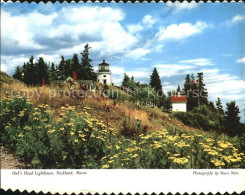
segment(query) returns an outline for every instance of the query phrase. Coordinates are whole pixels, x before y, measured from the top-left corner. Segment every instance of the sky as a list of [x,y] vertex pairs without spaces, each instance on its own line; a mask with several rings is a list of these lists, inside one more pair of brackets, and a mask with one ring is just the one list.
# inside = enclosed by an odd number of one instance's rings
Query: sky
[[134,77],[137,82],[149,83],[149,76],[155,66],[160,74],[164,92],[176,89],[178,85],[183,86],[186,75],[199,72],[204,72],[204,81],[208,90],[209,100],[215,101],[219,96],[224,104],[235,99],[241,111],[245,108],[243,104],[245,100],[245,7],[243,3],[176,3],[137,3],[133,4],[129,3],[69,3],[41,4],[30,3],[9,3],[1,4],[1,70],[12,75],[17,65],[22,66],[32,55],[37,59],[42,56],[48,62],[54,62],[58,64],[63,54],[65,58],[71,58],[74,53],[79,54],[79,59],[85,44],[89,43],[92,63],[96,71],[98,65],[104,59],[109,63],[112,74],[112,82],[119,86],[122,81],[124,73]]

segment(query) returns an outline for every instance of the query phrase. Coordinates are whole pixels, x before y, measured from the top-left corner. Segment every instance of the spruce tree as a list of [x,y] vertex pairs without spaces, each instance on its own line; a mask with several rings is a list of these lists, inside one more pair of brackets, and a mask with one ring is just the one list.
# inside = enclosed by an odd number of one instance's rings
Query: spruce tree
[[[190,79],[189,81],[189,77],[187,74],[186,81],[184,88],[185,92],[186,90],[187,96],[187,110],[190,111],[197,107],[198,107],[198,91],[197,84],[193,82],[196,80],[194,74],[192,74]],[[188,81],[190,82],[187,82]]]
[[162,96],[162,86],[159,74],[156,68],[155,67],[151,75],[150,76],[150,86],[154,89],[156,89],[154,90],[159,93],[157,94],[160,96]]
[[218,97],[217,101],[216,102],[216,108],[218,116],[219,124],[219,128],[217,129],[222,130],[224,127],[224,117],[225,113],[224,112],[222,103],[220,98]]
[[49,66],[45,63],[43,58],[41,56],[38,60],[37,65],[37,83],[39,86],[42,82],[42,78],[45,78],[45,84],[48,84],[49,82],[48,67]]
[[96,74],[93,69],[93,66],[91,64],[92,60],[89,57],[89,50],[91,47],[90,48],[88,44],[87,43],[84,47],[84,49],[82,53],[81,52],[82,57],[81,62],[81,67],[78,77],[79,79],[88,80],[96,80]]
[[235,101],[231,101],[231,102],[226,104],[227,106],[227,111],[225,113],[225,122],[224,120],[225,127],[225,131],[228,135],[233,136],[242,134],[241,128],[240,117],[238,114],[240,113],[238,106],[237,107]]
[[185,79],[184,88],[185,89],[183,89],[185,93],[185,95],[188,95],[188,93],[191,89],[191,83],[190,76],[188,73]]
[[179,84],[178,86],[176,94],[178,94],[176,95],[181,94],[181,89]]
[[[81,75],[80,77],[81,73],[81,67],[77,54],[74,54],[72,59],[71,62],[71,67],[72,71],[71,69],[71,75],[73,71],[76,71],[77,73],[78,79],[81,79]],[[65,72],[67,73],[69,69],[70,68],[66,67],[66,71]],[[69,64],[64,63],[67,65]]]
[[130,79],[128,75],[125,73],[124,76],[123,83],[122,81],[122,86],[127,87],[128,87],[128,83]]
[[218,97],[216,102],[216,106],[218,113],[218,114],[223,115],[224,115],[224,112],[222,103],[220,98]]
[[56,80],[57,78],[57,72],[55,64],[52,62],[50,69],[50,81]]
[[61,60],[58,67],[58,79],[62,80],[66,79],[66,74],[65,76],[66,69],[65,68],[66,64],[63,54],[61,57]]
[[198,77],[198,87],[197,85],[199,92],[199,97],[200,105],[207,105],[208,103],[208,93],[206,88],[205,87],[203,76],[203,74],[201,71],[200,73],[196,73],[198,74],[197,79]]
[[13,78],[18,79],[18,80],[23,81],[22,74],[23,72],[21,67],[19,66],[17,66],[14,74],[13,73]]

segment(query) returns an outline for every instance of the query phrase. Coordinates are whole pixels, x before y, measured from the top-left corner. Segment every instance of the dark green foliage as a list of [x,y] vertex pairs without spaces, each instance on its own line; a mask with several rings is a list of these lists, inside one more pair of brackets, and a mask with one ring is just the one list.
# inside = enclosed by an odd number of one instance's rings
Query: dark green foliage
[[241,135],[243,133],[242,124],[240,122],[240,116],[238,115],[240,112],[238,106],[237,107],[235,101],[231,101],[231,102],[226,104],[227,106],[227,111],[225,113],[224,123],[225,127],[225,132],[229,135],[233,136],[237,135]]
[[199,105],[207,105],[208,103],[208,93],[206,88],[205,87],[203,76],[203,73],[201,72],[196,74],[199,76],[197,76],[198,80],[198,87],[200,95],[199,101]]
[[21,67],[17,66],[15,72],[13,76],[13,78],[17,79],[21,81],[23,81],[23,74],[22,76],[23,71]]
[[92,61],[89,57],[89,50],[90,48],[87,43],[87,45],[85,45],[84,50],[81,54],[82,54],[82,61],[80,64],[77,54],[74,54],[72,59],[65,59],[64,56],[61,56],[61,60],[58,66],[55,65],[53,61],[51,64],[51,68],[42,57],[39,58],[37,63],[34,63],[34,59],[32,55],[29,61],[30,62],[24,63],[23,67],[18,66],[15,71],[13,75],[13,77],[24,82],[29,85],[41,85],[42,81],[42,78],[45,78],[45,84],[49,84],[51,82],[49,81],[58,80],[65,80],[68,76],[72,77],[74,71],[78,72],[77,73],[78,79],[89,80],[96,80],[96,74],[93,69],[91,62]]
[[213,130],[217,130],[219,126],[219,121],[217,116],[216,113],[211,111],[206,105],[203,105],[198,108],[193,109],[191,112],[180,112],[174,113],[174,116],[181,120],[184,124],[207,131]]
[[131,77],[131,80],[129,77],[125,72],[123,82],[122,81],[122,86],[126,87],[134,91],[136,90],[137,86],[136,82],[134,81],[134,77]]
[[155,90],[159,96],[162,96],[162,86],[159,74],[156,68],[155,67],[151,75],[150,76],[150,85],[154,90],[155,88]]
[[220,130],[224,129],[224,119],[225,115],[221,101],[221,100],[218,96],[216,103],[216,109],[219,120],[219,130],[222,131]]
[[91,47],[90,48],[88,44],[86,44],[82,53],[81,52],[82,57],[81,62],[81,67],[79,71],[78,70],[79,75],[78,73],[78,79],[89,80],[96,80],[96,74],[94,73],[93,66],[91,64],[92,60],[89,57],[89,50]]
[[[36,67],[37,65],[36,72],[34,68],[34,73],[36,73],[37,77],[36,84],[41,85],[42,81],[42,78],[45,78],[45,84],[48,84],[49,82],[49,76],[48,67],[47,63],[45,63],[43,58],[41,56],[38,60]],[[31,84],[32,80],[31,82],[32,78],[30,81]]]
[[165,101],[163,101],[163,110],[169,112],[170,109],[172,108],[171,97],[172,92],[170,91],[168,91],[167,94],[167,96],[164,94]]
[[66,62],[64,57],[62,54],[61,59],[61,60],[58,67],[58,79],[65,79],[66,77]]

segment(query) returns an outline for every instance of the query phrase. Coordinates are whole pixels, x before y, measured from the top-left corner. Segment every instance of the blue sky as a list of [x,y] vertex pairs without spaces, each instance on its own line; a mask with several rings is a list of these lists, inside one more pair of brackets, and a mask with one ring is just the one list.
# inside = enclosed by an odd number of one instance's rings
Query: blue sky
[[47,61],[59,63],[61,54],[69,58],[75,53],[79,54],[87,42],[91,47],[91,57],[95,68],[104,59],[110,64],[115,84],[120,84],[122,80],[124,71],[138,81],[149,82],[149,76],[155,66],[158,70],[162,81],[164,91],[176,89],[178,84],[182,86],[187,73],[204,72],[204,79],[208,89],[210,100],[216,100],[217,95],[225,102],[236,100],[242,111],[242,104],[245,100],[245,8],[243,3],[170,3],[166,4],[162,3],[137,3],[133,4],[115,3],[60,4],[30,4],[8,3],[2,5],[2,18],[1,69],[11,75],[17,65],[22,65],[32,55],[37,58],[41,56]]

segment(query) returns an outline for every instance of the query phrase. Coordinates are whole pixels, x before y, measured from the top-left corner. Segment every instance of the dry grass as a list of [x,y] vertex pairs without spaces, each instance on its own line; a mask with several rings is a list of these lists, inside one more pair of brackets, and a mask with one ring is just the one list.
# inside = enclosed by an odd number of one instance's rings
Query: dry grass
[[[54,91],[65,90],[69,91],[70,87],[67,85],[61,88],[56,86],[29,87],[22,83],[14,83],[8,84],[4,83],[2,84],[1,97],[3,98],[10,95],[12,90],[21,90],[25,93],[26,97],[29,91],[29,98],[33,103],[34,105],[43,104],[49,104],[51,107],[56,117],[55,118],[59,116],[61,107],[68,105],[72,106],[76,106],[77,111],[81,111],[83,107],[88,106],[92,108],[89,112],[93,115],[98,115],[105,123],[110,124],[119,131],[122,129],[122,123],[123,119],[127,120],[129,128],[133,131],[135,127],[137,118],[141,121],[141,125],[144,131],[159,130],[164,127],[166,128],[170,126],[178,128],[189,131],[201,131],[185,125],[179,121],[174,119],[170,118],[168,114],[163,112],[158,108],[153,108],[135,105],[134,103],[129,101],[125,102],[116,102],[107,98],[103,97],[96,93],[94,98],[90,93],[91,98],[79,99],[71,97],[67,98],[67,97],[61,95],[60,97],[57,96],[50,99],[50,94],[54,93]],[[120,90],[116,88],[111,86],[110,86],[111,89]],[[30,91],[34,91],[34,94],[30,94]],[[131,96],[122,91],[119,93],[124,93],[129,96]],[[41,94],[39,98],[38,94]]]

